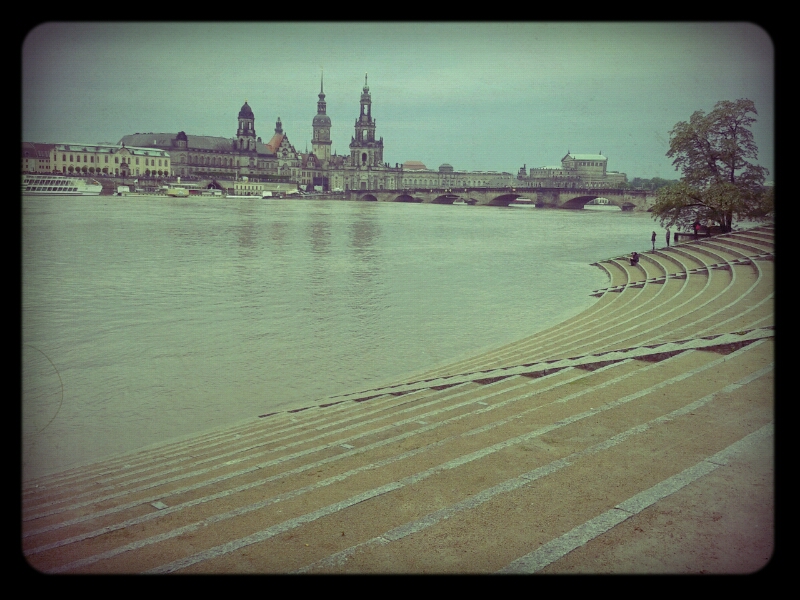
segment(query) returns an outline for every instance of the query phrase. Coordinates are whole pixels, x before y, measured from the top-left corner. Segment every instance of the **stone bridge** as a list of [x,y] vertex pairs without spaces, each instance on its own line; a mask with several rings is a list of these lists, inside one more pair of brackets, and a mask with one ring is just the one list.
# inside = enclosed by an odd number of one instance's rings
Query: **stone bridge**
[[585,204],[596,198],[607,198],[610,205],[617,205],[623,210],[645,211],[652,207],[656,197],[653,192],[645,190],[632,190],[609,188],[547,188],[503,187],[501,188],[445,188],[439,189],[421,188],[397,190],[349,190],[344,193],[346,200],[451,204],[455,201],[462,200],[472,205],[506,206],[518,198],[530,198],[538,207],[550,207],[570,209],[582,209]]

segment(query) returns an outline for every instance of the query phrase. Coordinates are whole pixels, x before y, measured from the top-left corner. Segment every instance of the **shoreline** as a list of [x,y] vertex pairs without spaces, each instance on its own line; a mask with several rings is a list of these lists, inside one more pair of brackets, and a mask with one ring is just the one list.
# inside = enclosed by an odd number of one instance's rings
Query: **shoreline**
[[[762,226],[645,253],[634,268],[624,255],[598,262],[610,280],[593,305],[560,323],[516,341],[395,382],[164,443],[25,483],[23,489],[23,551],[30,566],[43,572],[183,572],[187,573],[330,572],[478,573],[520,569],[547,572],[752,572],[768,563],[774,548],[772,474],[774,323],[774,227]],[[591,524],[646,493],[649,499],[615,524],[593,529]],[[94,505],[101,506],[113,531],[125,530],[126,546],[117,544]],[[560,548],[561,557],[542,564],[540,548]],[[202,522],[189,547],[180,527]],[[587,540],[571,548],[565,541],[579,529]],[[689,468],[696,474],[676,485],[669,482]]]

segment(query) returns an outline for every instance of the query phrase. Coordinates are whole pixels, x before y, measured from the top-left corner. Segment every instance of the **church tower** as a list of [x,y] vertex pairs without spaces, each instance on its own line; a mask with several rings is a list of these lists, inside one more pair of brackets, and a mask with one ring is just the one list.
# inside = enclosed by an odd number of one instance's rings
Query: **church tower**
[[325,95],[323,89],[323,76],[321,73],[321,80],[319,98],[317,105],[317,114],[314,118],[312,124],[313,133],[312,144],[312,151],[323,165],[329,163],[331,156],[331,140],[330,136],[331,122],[330,118],[326,114],[326,108]]
[[360,168],[382,166],[383,162],[383,139],[375,140],[375,132],[376,124],[371,114],[371,97],[367,81],[367,76],[365,73],[365,84],[361,96],[359,117],[355,123],[355,135],[352,139],[350,146],[351,154],[351,165]]
[[237,143],[237,149],[244,151],[256,151],[256,136],[254,126],[254,115],[246,100],[240,111],[238,117],[239,126],[236,133]]

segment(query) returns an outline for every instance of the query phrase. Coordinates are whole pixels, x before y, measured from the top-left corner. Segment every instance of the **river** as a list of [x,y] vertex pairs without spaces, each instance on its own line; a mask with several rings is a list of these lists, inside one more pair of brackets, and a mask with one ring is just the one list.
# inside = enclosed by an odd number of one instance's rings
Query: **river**
[[311,404],[326,396],[370,387],[518,339],[579,313],[595,301],[590,292],[607,284],[606,275],[590,263],[617,255],[649,250],[651,230],[662,232],[648,214],[420,204],[333,201],[140,197],[22,197],[22,467],[25,480],[167,440],[231,424],[277,409]]

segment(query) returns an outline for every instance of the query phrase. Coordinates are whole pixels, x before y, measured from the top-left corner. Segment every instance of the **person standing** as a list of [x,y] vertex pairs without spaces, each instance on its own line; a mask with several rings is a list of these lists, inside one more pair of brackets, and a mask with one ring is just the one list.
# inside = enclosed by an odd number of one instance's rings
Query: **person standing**
[[698,238],[700,229],[701,227],[700,222],[696,219],[693,225],[694,235],[695,240]]
[[656,236],[656,232],[654,231],[653,230],[651,238],[652,245],[652,249],[654,252],[655,248]]
[[667,228],[666,231],[666,246],[669,247],[670,245],[670,239],[671,233],[669,228]]

